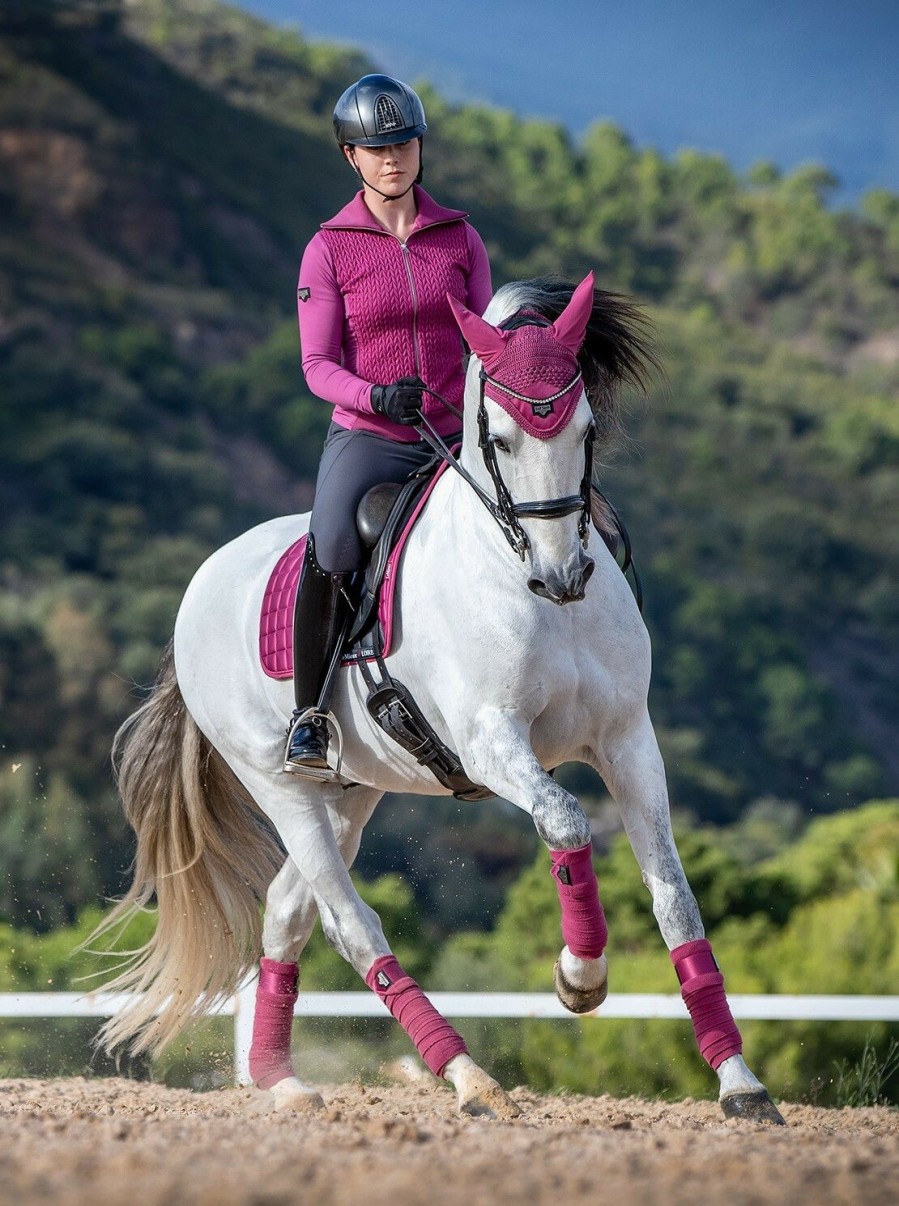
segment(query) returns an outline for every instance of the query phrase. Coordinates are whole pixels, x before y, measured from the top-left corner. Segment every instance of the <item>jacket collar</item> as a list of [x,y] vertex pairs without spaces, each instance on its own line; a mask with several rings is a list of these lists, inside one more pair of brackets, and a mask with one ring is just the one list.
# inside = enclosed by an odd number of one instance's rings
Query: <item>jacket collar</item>
[[[364,200],[364,193],[360,190],[349,203],[331,219],[321,224],[323,229],[370,229],[379,233],[389,233],[377,220],[368,208]],[[412,233],[433,225],[462,220],[468,216],[467,212],[448,208],[439,205],[417,184],[413,188],[417,206],[417,215],[412,228]]]

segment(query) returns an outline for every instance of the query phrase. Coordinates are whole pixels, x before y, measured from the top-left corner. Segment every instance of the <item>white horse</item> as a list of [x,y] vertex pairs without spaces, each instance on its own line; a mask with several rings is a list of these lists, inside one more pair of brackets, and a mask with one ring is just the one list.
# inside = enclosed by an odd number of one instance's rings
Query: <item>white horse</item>
[[[597,426],[604,428],[621,378],[639,376],[640,337],[627,325],[634,309],[596,290],[590,276],[574,292],[541,282],[518,282],[499,289],[483,319],[453,307],[473,353],[467,371],[460,472],[445,471],[406,545],[398,585],[401,628],[386,665],[409,690],[445,744],[457,752],[468,778],[527,811],[551,853],[566,940],[554,973],[558,996],[576,1013],[595,1008],[606,993],[605,925],[592,866],[589,823],[576,798],[553,781],[550,770],[570,760],[593,766],[617,802],[664,940],[672,954],[702,1052],[718,1073],[723,1112],[778,1124],[783,1120],[741,1056],[740,1040],[672,836],[664,769],[647,709],[650,643],[629,586],[603,541],[590,537],[583,510],[586,449]],[[289,1047],[298,960],[318,916],[328,940],[386,1002],[432,1069],[455,1087],[460,1111],[510,1117],[519,1110],[495,1081],[469,1058],[463,1041],[395,962],[377,916],[360,898],[348,874],[365,825],[384,792],[446,795],[432,774],[382,732],[366,709],[366,685],[356,664],[341,669],[332,706],[344,738],[341,774],[334,782],[316,782],[281,772],[285,723],[293,705],[290,684],[266,677],[258,663],[259,606],[272,566],[306,526],[307,517],[289,516],[262,524],[217,551],[195,574],[178,613],[173,646],[153,693],[118,735],[120,792],[138,841],[133,885],[105,929],[157,897],[158,928],[109,987],[137,990],[136,1003],[105,1025],[105,1046],[155,1051],[212,1001],[233,990],[259,956],[259,900],[265,899],[253,1077],[279,1107],[314,1108],[321,1098],[295,1076]],[[501,332],[496,325],[521,313],[523,324]]]

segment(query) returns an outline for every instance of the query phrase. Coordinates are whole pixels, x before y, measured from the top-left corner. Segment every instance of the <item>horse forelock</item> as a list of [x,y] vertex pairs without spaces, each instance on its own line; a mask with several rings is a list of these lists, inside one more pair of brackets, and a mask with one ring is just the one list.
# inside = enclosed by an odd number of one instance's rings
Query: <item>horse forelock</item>
[[511,331],[505,347],[499,355],[487,358],[483,366],[489,375],[484,392],[513,418],[528,434],[544,439],[552,437],[565,427],[573,415],[583,390],[576,357],[538,320],[555,318],[547,313],[547,297],[538,282],[524,280],[507,283],[496,292],[483,316],[486,321],[498,327],[515,316],[522,315],[522,325]]
[[[594,303],[578,361],[583,374],[583,383],[596,424],[596,447],[599,454],[615,447],[624,435],[621,417],[621,388],[626,385],[645,394],[651,374],[661,371],[653,347],[652,327],[640,308],[627,297],[597,288],[594,292]],[[550,275],[506,283],[496,292],[482,317],[495,326],[522,312],[531,312],[554,323],[570,301],[575,287],[573,283],[559,276]]]

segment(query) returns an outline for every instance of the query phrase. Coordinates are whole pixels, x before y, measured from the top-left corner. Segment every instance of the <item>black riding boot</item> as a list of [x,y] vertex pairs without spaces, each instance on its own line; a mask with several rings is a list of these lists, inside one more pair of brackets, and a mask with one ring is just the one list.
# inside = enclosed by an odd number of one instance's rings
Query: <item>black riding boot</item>
[[293,649],[294,685],[296,707],[289,726],[284,766],[285,772],[321,778],[323,771],[327,771],[328,738],[327,703],[319,710],[321,693],[338,644],[346,635],[351,608],[346,589],[350,574],[330,573],[321,568],[315,556],[314,541],[310,533],[307,542],[295,609]]

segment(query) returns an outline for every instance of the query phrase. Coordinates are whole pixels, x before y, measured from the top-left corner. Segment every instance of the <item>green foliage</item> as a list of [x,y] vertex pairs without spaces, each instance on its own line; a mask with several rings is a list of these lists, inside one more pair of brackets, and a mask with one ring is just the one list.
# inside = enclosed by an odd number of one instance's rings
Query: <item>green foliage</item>
[[891,1039],[885,1051],[881,1055],[872,1041],[867,1039],[860,1060],[852,1066],[845,1058],[838,1064],[834,1093],[838,1105],[849,1107],[870,1107],[889,1104],[883,1093],[883,1087],[899,1070],[899,1041]]
[[[136,701],[129,684],[150,682],[187,580],[206,555],[245,527],[307,501],[330,410],[307,393],[300,370],[293,310],[296,263],[316,225],[347,199],[354,182],[334,147],[328,119],[334,96],[371,65],[355,51],[318,45],[209,0],[143,0],[124,6],[66,2],[6,5],[0,23],[0,216],[0,803],[0,909],[7,920],[41,929],[72,920],[85,904],[117,891],[129,860],[129,841],[112,795],[107,758],[113,731]],[[897,601],[899,198],[884,189],[868,193],[857,213],[833,209],[831,175],[815,164],[788,173],[763,162],[742,177],[723,158],[690,149],[668,159],[603,122],[575,141],[559,125],[477,105],[452,106],[425,84],[428,184],[442,201],[466,208],[489,246],[495,278],[595,268],[604,287],[634,291],[652,306],[668,376],[630,426],[633,457],[604,468],[604,484],[625,516],[645,581],[656,668],[651,703],[676,805],[707,821],[755,815],[752,848],[769,850],[787,835],[759,800],[792,818],[854,806],[895,783]],[[380,809],[359,859],[365,876],[402,872],[435,933],[492,924],[511,882],[536,848],[529,821],[495,808],[406,800]],[[794,902],[786,867],[745,879],[753,860],[701,833],[685,841],[709,915],[780,921]],[[627,852],[616,844],[605,872],[618,896],[621,949],[636,952],[651,931],[642,885],[626,876]],[[475,980],[482,964],[459,949]],[[583,771],[577,791],[598,790]]]

